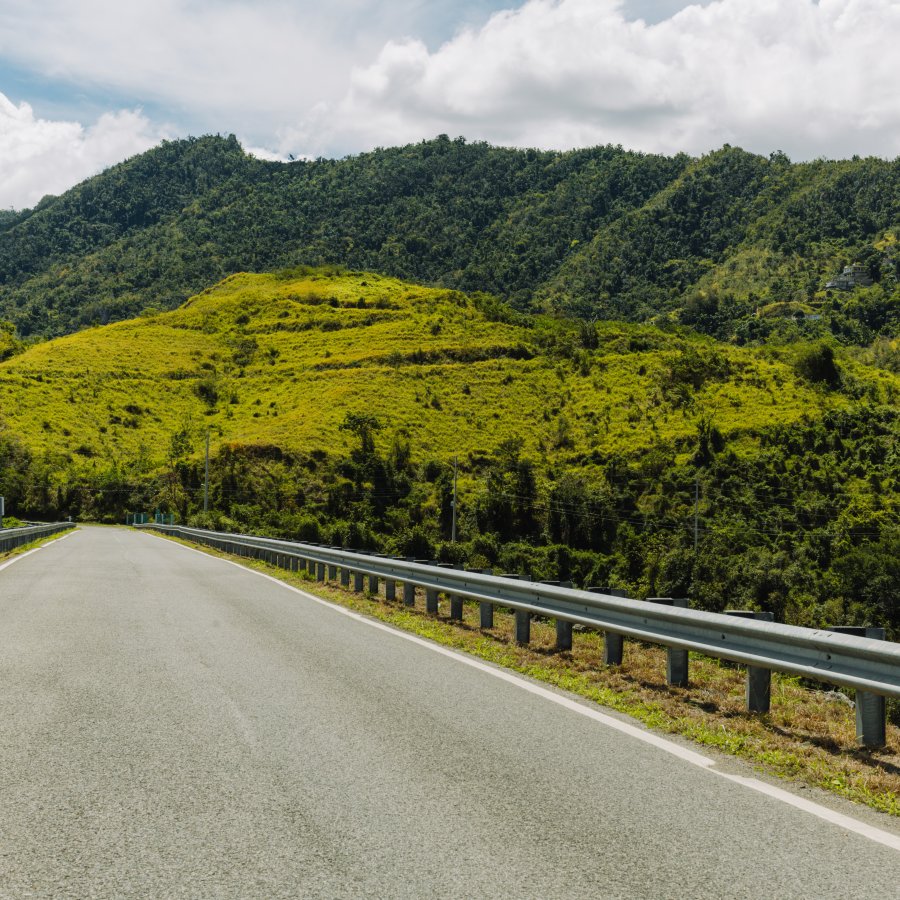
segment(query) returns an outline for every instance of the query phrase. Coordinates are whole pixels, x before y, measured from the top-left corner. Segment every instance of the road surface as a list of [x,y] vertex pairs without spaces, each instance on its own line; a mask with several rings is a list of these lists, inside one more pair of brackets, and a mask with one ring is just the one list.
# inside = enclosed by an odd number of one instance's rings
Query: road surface
[[[835,823],[733,779],[754,774],[733,761],[706,762],[687,746],[623,730],[597,708],[510,676],[360,619],[247,570],[146,533],[86,527],[0,570],[0,897],[341,897],[894,898],[900,889],[900,832],[893,821],[861,809],[858,826]],[[816,791],[796,793],[822,802]]]

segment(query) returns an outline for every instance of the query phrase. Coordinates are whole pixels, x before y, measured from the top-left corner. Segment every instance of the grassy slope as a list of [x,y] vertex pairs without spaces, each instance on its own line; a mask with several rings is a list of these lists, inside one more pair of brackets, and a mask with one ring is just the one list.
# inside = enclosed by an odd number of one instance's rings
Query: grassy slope
[[[457,293],[419,287],[371,274],[337,275],[236,275],[194,298],[177,311],[93,329],[37,346],[0,365],[0,407],[8,425],[35,451],[69,454],[74,468],[90,470],[141,457],[150,469],[164,461],[173,433],[186,426],[197,436],[210,425],[214,447],[221,442],[272,444],[287,448],[342,450],[352,439],[338,428],[348,411],[375,413],[387,427],[378,437],[386,442],[394,430],[408,432],[415,456],[489,452],[508,437],[521,436],[528,452],[587,466],[593,454],[633,454],[664,439],[686,450],[702,416],[711,416],[737,452],[751,450],[759,430],[846,404],[846,397],[817,390],[798,378],[790,364],[762,351],[721,346],[705,339],[616,323],[600,324],[600,346],[578,367],[571,359],[539,349],[553,333],[557,342],[576,338],[571,326],[539,321],[532,327],[488,321],[471,299]],[[717,357],[729,374],[708,380],[687,400],[672,393],[672,372],[687,350]],[[884,392],[897,389],[895,377],[879,373]]]

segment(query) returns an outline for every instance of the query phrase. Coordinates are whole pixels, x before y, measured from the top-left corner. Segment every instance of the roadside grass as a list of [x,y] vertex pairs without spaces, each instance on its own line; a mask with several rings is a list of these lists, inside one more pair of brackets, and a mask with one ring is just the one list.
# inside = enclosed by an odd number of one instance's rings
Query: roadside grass
[[623,666],[607,666],[602,663],[603,639],[599,633],[575,631],[572,652],[555,651],[555,623],[538,619],[532,621],[530,645],[520,646],[514,638],[514,616],[496,609],[494,629],[480,630],[478,603],[465,602],[462,622],[451,622],[447,616],[449,605],[443,597],[439,616],[426,614],[423,591],[417,591],[416,607],[405,607],[400,600],[387,602],[383,594],[358,594],[332,583],[319,583],[306,573],[291,573],[271,565],[168,537],[211,555],[231,559],[328,600],[404,630],[494,663],[633,717],[650,727],[678,735],[751,762],[759,771],[818,787],[893,816],[900,816],[900,729],[888,723],[886,748],[874,752],[860,748],[856,742],[854,709],[843,695],[824,686],[806,687],[798,677],[772,673],[772,710],[765,715],[747,713],[744,704],[745,673],[742,667],[694,653],[690,653],[690,685],[686,688],[670,687],[665,680],[666,656],[664,648],[627,640]]

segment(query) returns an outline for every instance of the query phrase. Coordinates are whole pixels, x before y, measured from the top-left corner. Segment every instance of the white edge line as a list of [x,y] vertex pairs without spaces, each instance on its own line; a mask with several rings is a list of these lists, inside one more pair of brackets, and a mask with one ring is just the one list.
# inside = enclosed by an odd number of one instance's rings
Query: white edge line
[[869,825],[854,818],[831,809],[755,778],[736,775],[716,770],[711,770],[713,774],[785,803],[819,818],[895,850],[900,851],[900,836],[885,831]]
[[[50,546],[49,543],[24,552],[16,556],[4,563],[0,565],[0,571],[1,571],[25,558]],[[51,541],[52,544],[71,536],[75,532],[71,531]],[[36,538],[39,540],[42,538]],[[52,534],[50,537],[53,538]]]
[[148,532],[140,532],[186,550],[236,567],[242,570],[270,581],[296,594],[350,618],[423,647],[502,680],[659,749],[722,778],[796,808],[825,821],[900,852],[900,836],[880,829],[756,778],[736,775],[715,769],[716,761],[639,727],[612,717],[563,695],[537,685],[516,674],[488,664],[459,651],[447,648],[351,610],[295,587],[275,577],[235,562]]

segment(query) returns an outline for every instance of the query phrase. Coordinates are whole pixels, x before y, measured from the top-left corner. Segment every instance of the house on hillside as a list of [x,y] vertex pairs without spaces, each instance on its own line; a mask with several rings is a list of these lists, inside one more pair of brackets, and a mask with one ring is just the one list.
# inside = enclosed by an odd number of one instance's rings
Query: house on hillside
[[848,291],[858,287],[867,287],[873,285],[873,280],[869,275],[867,267],[857,263],[845,267],[840,275],[826,284],[826,289],[835,289]]

